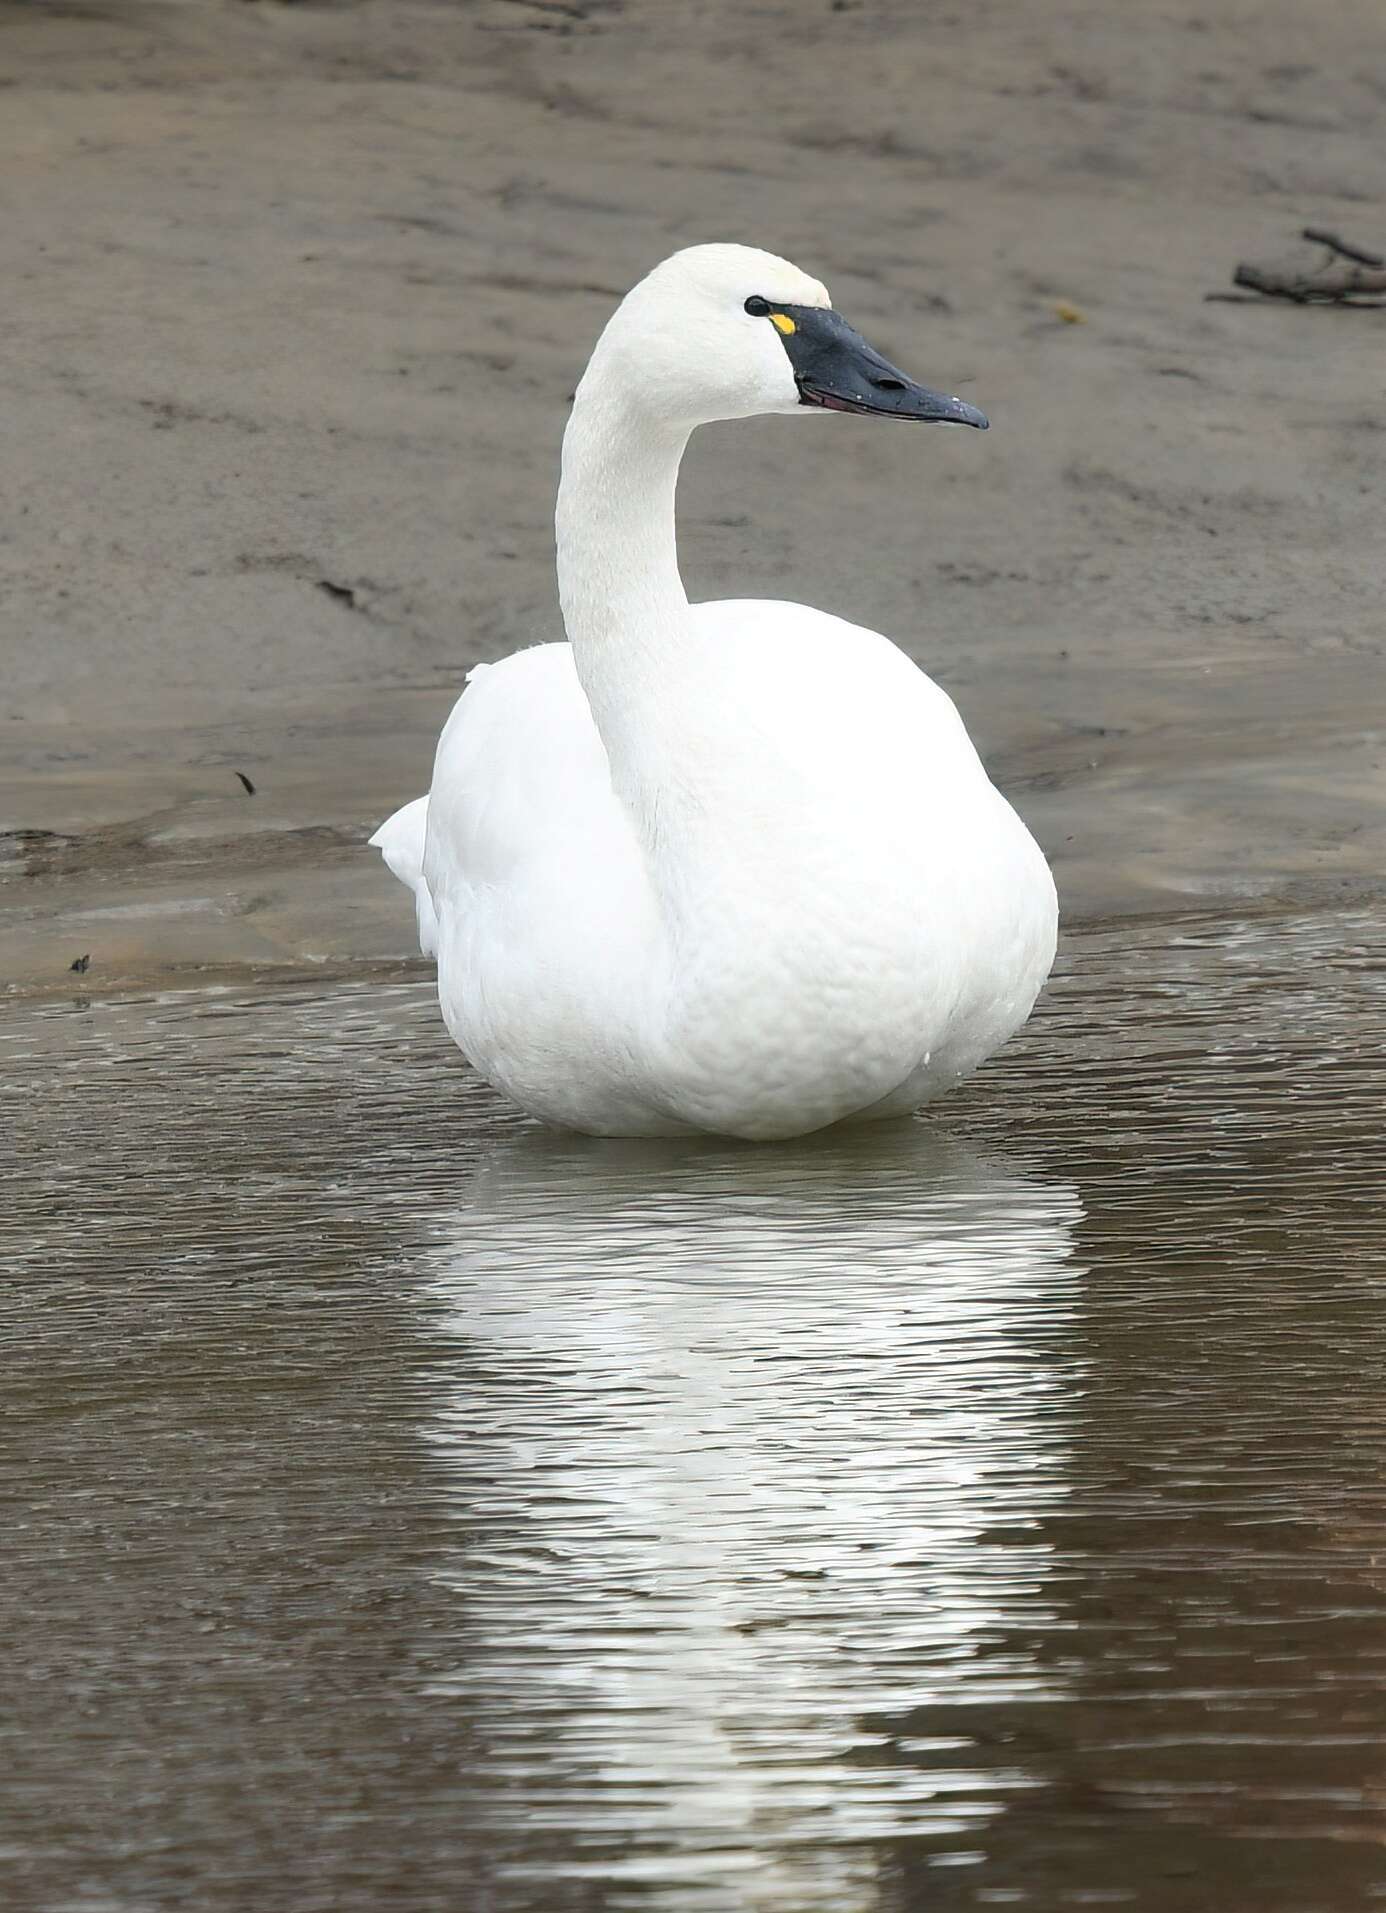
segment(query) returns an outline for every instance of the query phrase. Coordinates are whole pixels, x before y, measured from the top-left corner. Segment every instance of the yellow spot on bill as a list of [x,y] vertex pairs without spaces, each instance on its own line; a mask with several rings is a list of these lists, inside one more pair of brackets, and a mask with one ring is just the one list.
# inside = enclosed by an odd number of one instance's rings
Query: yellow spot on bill
[[794,320],[784,313],[773,312],[769,315],[773,324],[786,336],[794,334],[797,329]]

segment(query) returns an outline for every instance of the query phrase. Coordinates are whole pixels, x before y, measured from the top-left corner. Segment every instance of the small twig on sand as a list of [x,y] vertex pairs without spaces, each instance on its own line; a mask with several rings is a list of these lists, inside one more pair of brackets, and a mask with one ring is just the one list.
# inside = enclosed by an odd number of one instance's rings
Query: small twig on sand
[[[1206,303],[1225,303],[1248,307],[1267,307],[1276,303],[1274,299],[1249,293],[1229,292],[1207,292],[1203,298]],[[1333,300],[1303,301],[1338,310],[1386,310],[1386,300],[1355,297]]]
[[1346,264],[1308,273],[1244,263],[1238,266],[1233,276],[1234,283],[1265,295],[1301,303],[1351,301],[1356,295],[1386,293],[1386,271]]
[[[1233,274],[1233,284],[1268,298],[1304,303],[1373,304],[1372,295],[1386,294],[1386,259],[1344,241],[1337,235],[1319,228],[1305,228],[1301,237],[1326,249],[1325,255],[1310,267],[1295,261],[1284,264],[1239,263]],[[1229,298],[1225,294],[1208,296]]]
[[1333,253],[1372,268],[1386,268],[1386,259],[1379,255],[1348,244],[1337,235],[1318,228],[1304,228],[1301,235],[1307,241],[1324,245]]

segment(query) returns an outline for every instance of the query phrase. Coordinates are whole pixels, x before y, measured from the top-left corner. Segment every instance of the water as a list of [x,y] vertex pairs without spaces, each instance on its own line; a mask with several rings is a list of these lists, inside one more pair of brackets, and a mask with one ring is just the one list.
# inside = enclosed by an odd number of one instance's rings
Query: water
[[0,1367],[0,1477],[7,1541],[0,1591],[0,1900],[47,1913],[425,1913],[685,1912],[900,1913],[951,1908],[1340,1909],[1386,1902],[1386,1216],[1381,1209],[1386,923],[1345,915],[1092,932],[1074,940],[1045,1008],[1022,1040],[929,1123],[781,1146],[593,1143],[544,1135],[505,1111],[454,1059],[423,984],[8,1005],[0,1022],[0,1073],[11,1145],[0,1178],[9,1314]]

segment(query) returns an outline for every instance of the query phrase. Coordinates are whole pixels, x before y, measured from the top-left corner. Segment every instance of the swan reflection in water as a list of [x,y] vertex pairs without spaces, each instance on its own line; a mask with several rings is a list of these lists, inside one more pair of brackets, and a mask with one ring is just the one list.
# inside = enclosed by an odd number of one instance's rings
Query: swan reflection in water
[[481,1164],[436,1253],[433,1293],[451,1349],[431,1378],[434,1439],[458,1522],[458,1546],[441,1571],[457,1594],[464,1649],[437,1689],[460,1698],[481,1756],[471,1784],[502,1880],[604,1880],[606,1905],[862,1910],[878,1906],[872,1845],[916,1834],[976,1837],[1028,1781],[1024,1771],[969,1767],[967,1739],[911,1740],[897,1718],[920,1705],[1053,1691],[1063,1672],[1037,1664],[1016,1633],[1052,1621],[1041,1520],[1062,1500],[1082,1374],[1071,1347],[1081,1288],[1073,1237],[1081,1212],[1074,1188],[982,1158],[964,1144],[915,1124],[760,1150],[725,1144],[614,1144],[523,1132]]

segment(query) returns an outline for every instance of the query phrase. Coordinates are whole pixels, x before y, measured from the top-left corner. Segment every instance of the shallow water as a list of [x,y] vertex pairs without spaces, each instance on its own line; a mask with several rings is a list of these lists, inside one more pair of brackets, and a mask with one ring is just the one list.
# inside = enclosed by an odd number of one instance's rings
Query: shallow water
[[1334,1910],[1386,1900],[1386,1228],[1381,1205],[1386,923],[1345,916],[1087,934],[1025,1037],[930,1122],[787,1146],[621,1145],[548,1137],[510,1115],[455,1060],[421,984],[9,1005],[0,1024],[0,1082],[15,1146],[0,1169],[0,1226],[11,1302],[0,1377],[0,1488],[9,1507],[1,1608],[5,1903],[66,1913],[635,1909],[874,1913],[987,1905]]

